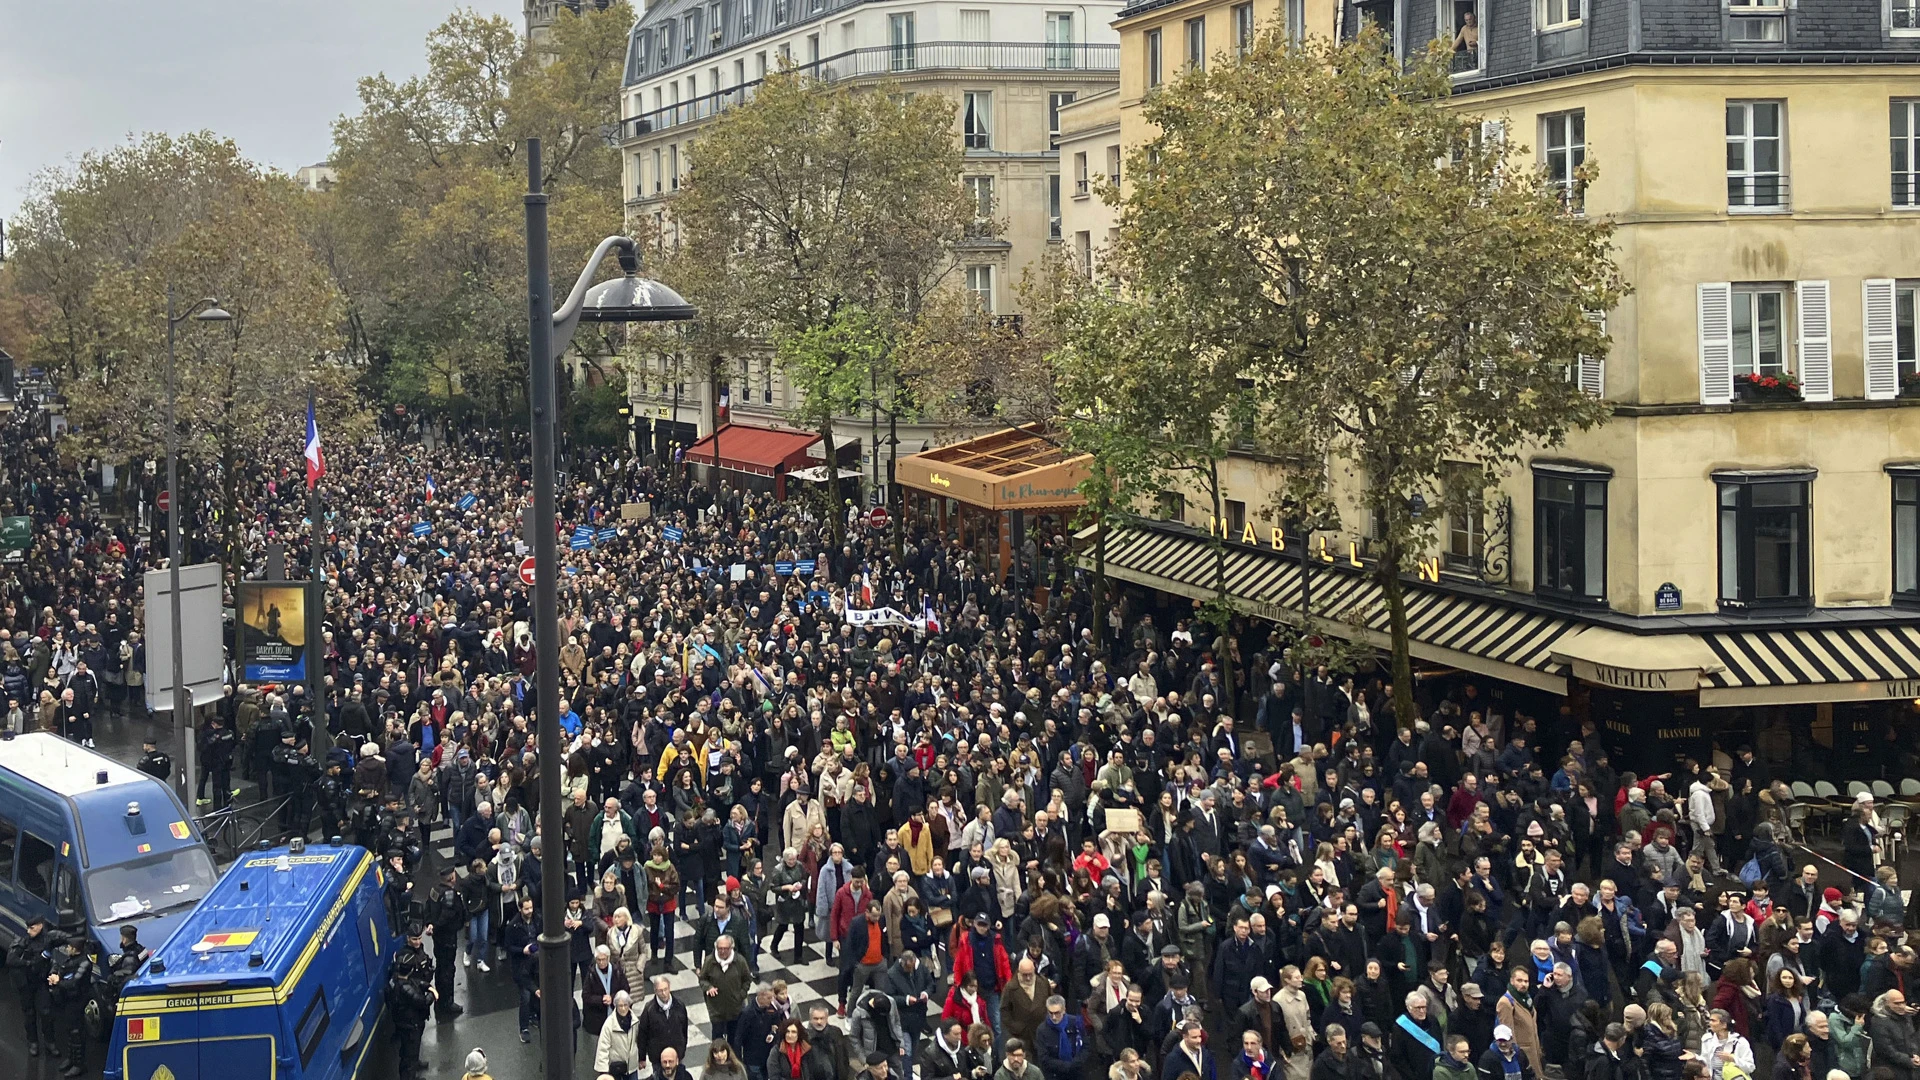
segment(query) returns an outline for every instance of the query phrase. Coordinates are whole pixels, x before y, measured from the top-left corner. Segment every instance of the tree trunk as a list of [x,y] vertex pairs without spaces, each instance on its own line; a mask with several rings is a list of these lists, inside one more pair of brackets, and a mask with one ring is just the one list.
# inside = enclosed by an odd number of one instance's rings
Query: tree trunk
[[1393,687],[1393,706],[1397,724],[1410,727],[1416,719],[1410,653],[1410,638],[1403,590],[1398,568],[1400,563],[1397,545],[1390,544],[1380,560],[1377,574],[1387,603],[1390,626],[1392,656],[1391,663],[1391,679]]
[[832,546],[829,557],[837,554],[845,543],[845,509],[841,496],[840,482],[838,476],[837,454],[833,433],[832,418],[830,414],[820,428],[826,460],[828,517]]
[[719,493],[720,454],[720,434],[721,419],[719,415],[719,376],[718,365],[709,360],[708,364],[707,379],[709,394],[709,407],[713,444],[713,458],[708,487],[717,502]]
[[1109,629],[1106,622],[1108,613],[1105,548],[1108,528],[1106,511],[1103,509],[1096,521],[1094,540],[1095,547],[1093,591],[1094,608],[1092,622],[1097,656],[1106,657],[1108,653]]

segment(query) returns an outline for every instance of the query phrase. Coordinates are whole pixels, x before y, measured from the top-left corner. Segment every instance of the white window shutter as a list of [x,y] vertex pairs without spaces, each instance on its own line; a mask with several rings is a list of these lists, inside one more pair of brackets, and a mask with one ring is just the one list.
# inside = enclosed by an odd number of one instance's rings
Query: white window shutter
[[1726,282],[1698,284],[1699,372],[1702,404],[1729,404],[1733,398],[1732,371],[1731,283]]
[[[1593,396],[1603,398],[1605,394],[1605,356],[1580,355],[1578,359],[1577,377],[1579,389]],[[1604,312],[1586,312],[1586,317],[1595,324],[1602,334],[1606,334],[1606,316]]]
[[1895,283],[1893,279],[1866,279],[1863,283],[1865,397],[1871,400],[1888,400],[1898,396],[1896,352]]
[[1810,401],[1832,401],[1833,395],[1830,315],[1830,283],[1825,280],[1798,281],[1796,285],[1799,369],[1803,400]]

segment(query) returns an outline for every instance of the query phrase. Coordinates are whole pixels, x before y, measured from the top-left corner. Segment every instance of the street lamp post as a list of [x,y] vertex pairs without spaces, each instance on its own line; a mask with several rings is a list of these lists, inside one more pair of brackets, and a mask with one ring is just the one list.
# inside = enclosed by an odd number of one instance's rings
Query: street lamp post
[[170,657],[174,722],[181,734],[183,744],[181,780],[184,806],[194,807],[196,757],[195,730],[190,692],[185,683],[181,585],[180,574],[183,542],[179,519],[186,503],[178,486],[178,455],[177,394],[175,347],[177,325],[189,319],[202,322],[230,322],[233,317],[211,298],[201,300],[176,316],[174,291],[170,282],[167,287],[166,443],[166,469],[169,504],[168,515]]
[[[556,489],[554,466],[556,399],[555,366],[581,322],[647,322],[692,320],[698,313],[675,292],[654,280],[639,278],[638,247],[630,237],[606,237],[589,258],[565,303],[556,311],[552,305],[548,241],[548,196],[544,194],[541,141],[527,140],[528,191],[525,195],[530,333],[530,383],[535,577],[533,621],[536,662],[535,721],[540,759],[539,826],[543,903],[539,983],[544,1019],[541,1029],[545,1078],[564,1080],[572,1075],[572,1029],[565,1019],[571,1007],[570,939],[564,925],[565,861],[562,785],[563,740],[557,708],[559,691],[557,590]],[[624,276],[592,286],[594,274],[605,257],[616,250]]]

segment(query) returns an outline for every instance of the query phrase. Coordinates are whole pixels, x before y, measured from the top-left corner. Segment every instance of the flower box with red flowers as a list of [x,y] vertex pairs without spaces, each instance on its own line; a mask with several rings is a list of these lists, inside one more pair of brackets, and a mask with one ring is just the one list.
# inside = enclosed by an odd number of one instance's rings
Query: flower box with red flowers
[[1735,376],[1734,384],[1737,400],[1745,402],[1789,402],[1802,400],[1802,392],[1800,384],[1790,376],[1740,374]]

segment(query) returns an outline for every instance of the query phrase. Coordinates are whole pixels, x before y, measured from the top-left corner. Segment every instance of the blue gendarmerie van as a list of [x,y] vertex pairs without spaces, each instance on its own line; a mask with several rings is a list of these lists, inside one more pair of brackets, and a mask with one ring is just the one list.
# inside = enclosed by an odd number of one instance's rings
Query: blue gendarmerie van
[[[37,732],[0,739],[0,946],[10,945],[36,916],[68,935],[84,935],[93,958],[103,972],[120,950],[121,925],[136,926],[142,945],[151,949],[167,938],[175,924],[214,887],[217,877],[214,861],[196,825],[171,787],[160,780],[55,735]],[[108,1015],[104,995],[89,1006],[89,1019],[96,1035],[103,1034]]]
[[107,1080],[353,1080],[363,1072],[385,1014],[385,985],[397,943],[389,930],[382,894],[385,874],[372,854],[357,846],[307,845],[297,840],[289,846],[245,854],[137,972],[122,992],[104,1073]]

